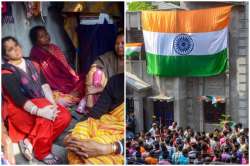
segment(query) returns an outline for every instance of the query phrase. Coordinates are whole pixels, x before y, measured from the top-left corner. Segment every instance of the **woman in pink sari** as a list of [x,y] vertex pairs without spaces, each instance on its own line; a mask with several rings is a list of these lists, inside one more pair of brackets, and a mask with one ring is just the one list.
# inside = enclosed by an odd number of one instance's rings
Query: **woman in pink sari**
[[78,103],[81,98],[84,94],[84,77],[77,74],[71,67],[68,63],[63,53],[57,45],[50,43],[50,37],[45,27],[43,26],[35,26],[30,31],[30,38],[33,45],[30,55],[30,59],[38,63],[40,69],[43,73],[47,81],[55,93],[54,94],[55,98],[60,98],[64,104],[69,105],[73,104]]

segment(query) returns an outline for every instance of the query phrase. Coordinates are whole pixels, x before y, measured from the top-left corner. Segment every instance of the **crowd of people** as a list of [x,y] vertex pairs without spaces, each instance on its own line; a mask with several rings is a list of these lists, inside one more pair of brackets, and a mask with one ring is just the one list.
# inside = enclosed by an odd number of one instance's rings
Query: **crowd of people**
[[176,122],[174,122],[169,126],[160,126],[154,122],[151,129],[147,133],[142,132],[132,137],[127,137],[126,144],[126,156],[127,164],[159,164],[163,165],[178,164],[184,165],[189,164],[225,164],[229,163],[238,164],[248,164],[248,145],[249,141],[248,132],[248,128],[242,128],[241,122],[230,127],[228,123],[225,123],[223,129],[219,129],[217,128],[210,132],[198,132],[190,127],[183,128],[178,126]]

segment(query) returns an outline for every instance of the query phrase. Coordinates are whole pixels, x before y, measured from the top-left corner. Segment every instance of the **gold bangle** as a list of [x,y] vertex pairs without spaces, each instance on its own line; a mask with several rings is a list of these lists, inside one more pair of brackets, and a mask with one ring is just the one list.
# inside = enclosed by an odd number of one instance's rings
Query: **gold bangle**
[[112,144],[112,153],[115,153],[116,152],[116,148],[115,144]]
[[114,144],[112,144],[112,153],[114,153]]
[[114,153],[116,152],[116,148],[115,144],[113,144],[114,148],[113,154]]
[[114,153],[116,153],[118,148],[116,145],[116,143],[114,143]]

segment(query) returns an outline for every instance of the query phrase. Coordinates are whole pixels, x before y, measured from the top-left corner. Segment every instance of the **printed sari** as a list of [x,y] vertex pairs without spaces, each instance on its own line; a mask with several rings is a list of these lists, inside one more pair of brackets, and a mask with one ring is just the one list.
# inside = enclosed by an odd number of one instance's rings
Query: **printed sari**
[[[120,140],[124,139],[124,103],[122,103],[111,112],[108,114],[103,115],[100,119],[98,119],[88,118],[86,121],[80,122],[76,125],[72,132],[72,136],[83,140],[86,139],[91,139],[99,143],[108,144],[110,144]],[[69,150],[68,155],[69,164],[123,164],[124,160],[124,159],[123,155],[119,154],[112,154],[104,156],[100,156],[88,158],[81,157],[70,151]]]
[[77,75],[77,74],[71,67],[68,63],[63,53],[60,49],[60,48],[53,44],[50,44],[48,50],[48,51],[44,49],[37,46],[34,46],[31,51],[30,56],[31,59],[39,64],[39,66],[52,90],[55,90],[60,92],[64,94],[69,94],[73,92],[79,92],[82,97],[84,93],[84,77],[82,76]]

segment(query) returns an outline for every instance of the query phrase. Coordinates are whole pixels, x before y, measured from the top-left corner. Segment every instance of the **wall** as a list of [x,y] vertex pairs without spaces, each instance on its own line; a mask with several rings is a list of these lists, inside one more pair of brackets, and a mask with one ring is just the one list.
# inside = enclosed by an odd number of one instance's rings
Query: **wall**
[[[248,62],[248,2],[237,2],[229,4],[235,6],[232,8],[231,21],[229,28],[229,70],[225,74],[215,77],[205,78],[201,86],[201,91],[203,88],[203,95],[220,95],[225,96],[226,100],[226,112],[231,115],[236,122],[242,122],[245,127],[249,126],[248,125]],[[229,5],[226,3],[216,3],[202,2],[198,3],[190,2],[181,2],[181,6],[189,9],[193,9],[210,7],[214,6]],[[206,126],[200,126],[205,129],[210,130],[215,125],[203,124]],[[192,122],[198,119],[193,118],[190,116],[187,121]],[[187,88],[190,89],[194,86],[191,82]],[[193,89],[193,96],[200,92],[195,92],[195,89]],[[200,124],[204,122],[201,114]],[[193,83],[198,81],[193,79]],[[189,113],[193,111],[189,108]],[[192,99],[193,104],[196,102]]]
[[[154,76],[148,75],[146,72],[146,61],[126,61],[126,71],[136,75],[143,80],[151,85],[152,85],[152,89],[151,94],[147,97],[151,96],[155,96],[161,94],[174,97],[174,116],[174,120],[178,122],[180,125],[185,126],[186,124],[186,111],[185,107],[186,99],[186,83],[185,78],[161,78]],[[152,121],[150,118],[152,117],[153,111],[153,102],[145,98],[143,105],[146,113],[146,117],[149,117],[144,121],[148,121],[148,125],[146,125],[146,129],[149,129],[150,126]]]

